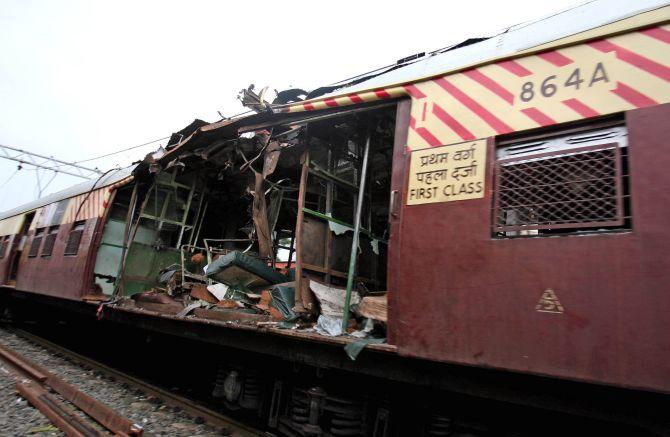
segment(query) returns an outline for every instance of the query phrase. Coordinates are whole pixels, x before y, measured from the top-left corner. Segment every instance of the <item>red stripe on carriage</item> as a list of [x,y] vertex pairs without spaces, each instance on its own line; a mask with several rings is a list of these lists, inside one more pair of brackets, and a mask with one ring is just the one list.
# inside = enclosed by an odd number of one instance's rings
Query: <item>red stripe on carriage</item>
[[469,109],[495,130],[499,134],[501,134],[513,131],[513,129],[469,96],[456,87],[444,78],[435,80],[436,83]]

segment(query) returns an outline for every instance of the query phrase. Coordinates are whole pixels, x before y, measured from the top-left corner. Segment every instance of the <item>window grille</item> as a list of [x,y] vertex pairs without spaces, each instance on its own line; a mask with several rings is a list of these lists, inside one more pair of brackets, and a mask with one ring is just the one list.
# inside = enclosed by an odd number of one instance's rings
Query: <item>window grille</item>
[[77,255],[80,243],[85,226],[85,221],[78,221],[73,224],[69,236],[64,253],[66,255]]
[[35,257],[38,255],[41,244],[45,230],[45,228],[40,228],[36,230],[32,240],[28,255],[30,257]]
[[52,255],[53,250],[57,236],[58,232],[59,226],[53,226],[49,228],[49,231],[44,240],[45,240],[42,248],[41,255],[43,257],[48,257]]
[[627,146],[625,126],[598,130],[538,141],[516,143],[498,150],[498,158],[496,165],[493,232],[500,236],[534,235],[601,228],[623,227],[627,218],[625,210],[625,190]]

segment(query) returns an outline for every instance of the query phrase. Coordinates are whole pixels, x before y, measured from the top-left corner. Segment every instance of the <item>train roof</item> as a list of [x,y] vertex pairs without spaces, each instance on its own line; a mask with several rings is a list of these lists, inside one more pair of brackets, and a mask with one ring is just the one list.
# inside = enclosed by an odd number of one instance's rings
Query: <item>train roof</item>
[[0,220],[37,209],[37,208],[85,193],[93,189],[99,189],[116,183],[130,176],[137,165],[133,165],[120,169],[114,169],[97,178],[85,181],[62,190],[40,198],[7,211],[0,213]]
[[670,5],[669,0],[592,0],[577,6],[531,21],[509,27],[492,36],[472,37],[452,46],[429,53],[414,60],[410,60],[386,67],[320,88],[311,92],[308,97],[317,100],[413,82],[500,58],[511,57],[528,50],[551,45],[560,40]]

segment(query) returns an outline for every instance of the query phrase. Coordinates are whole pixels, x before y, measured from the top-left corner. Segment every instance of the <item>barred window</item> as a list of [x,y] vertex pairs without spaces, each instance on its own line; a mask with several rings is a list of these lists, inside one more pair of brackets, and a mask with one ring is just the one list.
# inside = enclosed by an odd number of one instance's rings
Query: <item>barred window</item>
[[76,221],[72,226],[66,246],[64,253],[66,255],[77,255],[80,243],[85,226],[86,221]]
[[35,257],[38,255],[45,230],[45,228],[37,228],[32,240],[28,255],[30,257]]
[[59,228],[59,226],[51,226],[45,238],[41,253],[41,257],[48,257],[52,255],[53,250],[57,236]]
[[504,237],[555,234],[571,232],[618,229],[631,226],[628,212],[627,163],[628,149],[626,128],[620,125],[601,129],[556,136],[539,140],[514,142],[498,149],[496,163],[493,232],[495,236]]

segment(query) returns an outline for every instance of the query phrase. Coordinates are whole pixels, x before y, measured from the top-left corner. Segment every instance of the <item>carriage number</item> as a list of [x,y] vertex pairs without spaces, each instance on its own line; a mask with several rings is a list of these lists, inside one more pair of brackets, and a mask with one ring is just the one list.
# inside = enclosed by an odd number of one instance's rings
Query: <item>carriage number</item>
[[522,102],[530,102],[538,94],[546,98],[549,98],[555,95],[561,86],[566,89],[573,87],[577,91],[583,86],[590,88],[597,84],[610,82],[607,72],[602,62],[598,62],[591,74],[587,75],[588,80],[583,78],[581,68],[575,68],[562,85],[557,80],[557,75],[553,75],[546,77],[536,89],[534,81],[525,82],[522,86],[519,97]]

